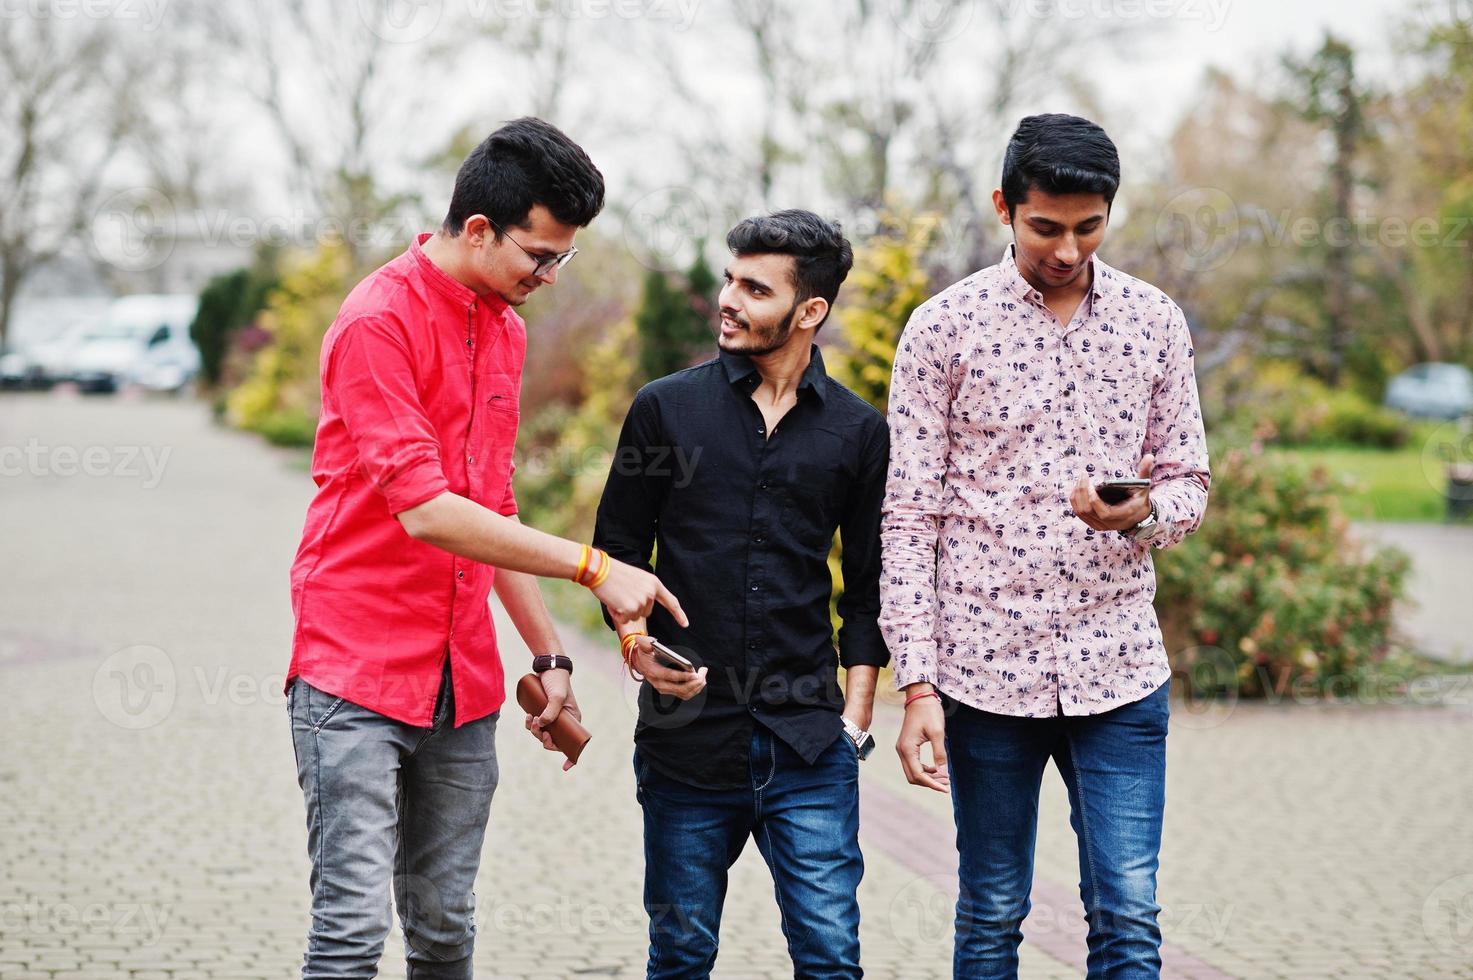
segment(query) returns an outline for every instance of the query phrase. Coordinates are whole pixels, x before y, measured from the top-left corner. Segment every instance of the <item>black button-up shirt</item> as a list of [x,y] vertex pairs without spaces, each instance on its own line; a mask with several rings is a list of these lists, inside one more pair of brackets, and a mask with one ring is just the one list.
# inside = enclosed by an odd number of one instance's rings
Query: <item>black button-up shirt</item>
[[[754,722],[765,725],[811,764],[842,732],[843,695],[837,683],[836,664],[884,666],[890,659],[878,629],[879,524],[888,460],[888,428],[877,410],[828,376],[815,346],[795,404],[770,433],[752,394],[762,379],[749,358],[729,354],[651,383],[638,393],[627,415],[597,516],[594,543],[616,558],[649,570],[653,550],[658,576],[679,599],[692,625],[682,630],[658,604],[648,623],[650,633],[708,670],[707,688],[688,703],[659,694],[646,682],[640,692],[636,743],[651,765],[672,778],[713,790],[749,785],[749,748]],[[829,604],[832,582],[827,560],[836,528],[840,534],[844,591],[837,606],[842,621],[836,658]]]

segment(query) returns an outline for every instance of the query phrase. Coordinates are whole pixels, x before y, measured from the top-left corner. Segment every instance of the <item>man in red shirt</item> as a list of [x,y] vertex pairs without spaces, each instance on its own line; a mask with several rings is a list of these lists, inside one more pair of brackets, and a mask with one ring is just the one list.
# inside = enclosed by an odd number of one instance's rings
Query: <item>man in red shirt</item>
[[463,161],[444,224],[354,287],[325,337],[321,353],[322,407],[313,460],[314,496],[291,575],[296,626],[287,689],[298,776],[306,801],[313,901],[303,978],[374,976],[390,925],[390,884],[400,914],[410,980],[470,977],[474,932],[472,889],[497,775],[494,733],[506,686],[487,599],[492,588],[534,656],[549,705],[528,727],[551,749],[546,729],[563,709],[579,715],[570,685],[570,670],[534,576],[562,576],[586,584],[620,622],[648,615],[657,601],[684,623],[679,604],[652,574],[520,524],[511,483],[526,330],[515,310],[576,254],[573,238],[603,207],[604,180],[582,149],[548,123],[524,117],[495,131]]

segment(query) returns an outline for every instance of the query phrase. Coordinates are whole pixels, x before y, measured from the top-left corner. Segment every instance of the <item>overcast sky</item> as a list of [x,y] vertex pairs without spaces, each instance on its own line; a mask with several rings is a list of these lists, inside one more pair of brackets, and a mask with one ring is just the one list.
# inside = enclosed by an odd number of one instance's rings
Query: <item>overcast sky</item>
[[[1150,113],[1140,120],[1142,127],[1162,137],[1186,111],[1207,65],[1225,68],[1237,77],[1250,77],[1261,68],[1272,65],[1284,48],[1312,51],[1328,29],[1360,51],[1362,68],[1373,77],[1388,70],[1389,27],[1413,5],[1405,0],[1200,0],[1180,0],[1184,7],[1203,12],[1201,17],[1182,17],[1171,34],[1148,48],[1147,56],[1099,80],[1112,106],[1129,106],[1145,99],[1161,109],[1161,114]],[[1214,5],[1227,7],[1215,31],[1208,26]]]

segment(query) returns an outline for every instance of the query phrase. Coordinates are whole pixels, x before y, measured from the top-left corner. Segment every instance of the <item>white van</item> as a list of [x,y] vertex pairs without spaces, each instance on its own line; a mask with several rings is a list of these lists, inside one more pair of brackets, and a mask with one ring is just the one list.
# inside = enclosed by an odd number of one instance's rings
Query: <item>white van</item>
[[154,390],[181,391],[199,373],[200,354],[188,334],[199,302],[193,294],[148,294],[118,298],[110,305],[105,319],[86,331],[72,356],[69,375],[84,391],[112,391],[132,383]]

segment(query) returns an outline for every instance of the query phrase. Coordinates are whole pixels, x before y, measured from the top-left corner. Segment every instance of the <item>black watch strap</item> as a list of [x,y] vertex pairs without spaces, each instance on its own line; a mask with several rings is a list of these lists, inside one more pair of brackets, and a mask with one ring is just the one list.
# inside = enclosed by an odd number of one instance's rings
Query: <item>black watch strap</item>
[[573,663],[569,657],[562,655],[542,655],[533,657],[533,671],[539,674],[552,669],[560,669],[568,671],[571,676],[573,669]]

